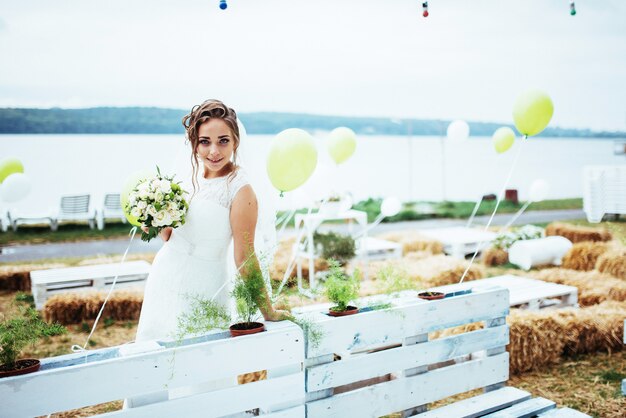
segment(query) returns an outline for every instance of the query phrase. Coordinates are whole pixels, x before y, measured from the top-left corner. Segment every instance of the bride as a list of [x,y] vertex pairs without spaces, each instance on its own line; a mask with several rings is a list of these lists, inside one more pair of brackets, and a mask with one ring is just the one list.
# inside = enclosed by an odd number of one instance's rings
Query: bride
[[[228,249],[232,239],[235,265],[239,270],[249,265],[258,266],[258,261],[250,249],[254,250],[255,232],[258,216],[258,205],[255,193],[246,176],[237,164],[237,153],[240,143],[240,133],[235,111],[217,100],[208,100],[194,107],[183,119],[187,138],[191,146],[191,162],[193,169],[191,180],[192,192],[187,196],[189,207],[185,224],[176,229],[166,228],[160,234],[165,243],[155,257],[146,286],[136,339],[137,342],[171,337],[176,331],[178,317],[190,308],[189,294],[212,299],[227,308],[229,303]],[[267,291],[261,296],[266,302],[262,313],[267,322],[285,319],[285,312],[272,309]]]

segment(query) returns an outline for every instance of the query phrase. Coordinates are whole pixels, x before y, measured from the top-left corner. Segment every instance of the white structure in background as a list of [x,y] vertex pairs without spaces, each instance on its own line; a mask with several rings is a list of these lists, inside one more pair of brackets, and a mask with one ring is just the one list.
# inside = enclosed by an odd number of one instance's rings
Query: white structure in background
[[525,270],[529,270],[533,266],[548,264],[561,265],[562,259],[567,252],[573,245],[571,241],[564,237],[560,236],[548,236],[550,237],[526,240],[518,240],[509,248],[509,261],[514,264]]
[[626,214],[626,165],[616,165],[612,166],[585,166],[583,178],[583,206],[589,222],[594,223],[599,223],[605,214]]

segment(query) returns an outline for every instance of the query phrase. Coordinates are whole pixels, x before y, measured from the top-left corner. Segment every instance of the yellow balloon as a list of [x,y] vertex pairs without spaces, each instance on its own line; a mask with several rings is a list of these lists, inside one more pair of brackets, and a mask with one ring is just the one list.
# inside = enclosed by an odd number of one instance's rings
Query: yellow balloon
[[514,105],[513,112],[513,116],[516,128],[522,135],[533,136],[538,134],[546,128],[550,121],[553,115],[554,109],[553,103],[550,97],[544,92],[537,90],[530,90],[518,96]]
[[350,158],[355,151],[356,147],[356,136],[353,130],[346,127],[339,127],[331,131],[328,143],[328,151],[334,161],[339,164]]
[[0,162],[0,183],[2,183],[6,178],[12,174],[19,173],[24,173],[24,168],[22,163],[18,159],[14,158],[6,158]]
[[155,174],[150,171],[146,170],[141,170],[133,173],[126,179],[122,188],[120,195],[120,200],[123,212],[126,218],[130,224],[136,226],[141,227],[142,225],[137,218],[131,215],[127,209],[129,193],[135,188],[140,181],[151,177]]
[[507,127],[502,127],[497,129],[493,135],[493,143],[495,150],[499,153],[503,153],[510,149],[514,142],[516,137],[514,132],[511,128]]
[[267,172],[271,182],[276,188],[282,192],[293,190],[302,185],[312,174],[317,164],[317,152],[314,141],[310,134],[301,129],[291,128],[280,132],[272,141],[267,159]]

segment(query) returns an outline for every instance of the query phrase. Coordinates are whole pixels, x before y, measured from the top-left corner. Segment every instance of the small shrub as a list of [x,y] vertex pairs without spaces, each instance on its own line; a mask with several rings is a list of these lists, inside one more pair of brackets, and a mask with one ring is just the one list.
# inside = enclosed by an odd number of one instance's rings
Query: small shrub
[[360,284],[360,273],[357,269],[353,275],[348,275],[344,273],[340,266],[336,261],[331,259],[329,262],[330,268],[329,273],[324,284],[325,288],[325,294],[328,299],[336,305],[330,309],[337,312],[341,312],[346,310],[349,302],[357,298],[359,294]]
[[236,321],[247,324],[254,322],[259,318],[259,310],[265,309],[268,302],[265,298],[265,283],[261,269],[250,259],[241,269],[242,273],[237,275],[231,295],[235,300],[237,316]]
[[231,321],[231,319],[227,308],[211,300],[196,296],[192,296],[190,301],[191,307],[190,311],[179,316],[178,318],[177,333],[176,337],[179,341],[188,335],[206,332],[216,329],[227,329]]
[[62,334],[67,331],[64,327],[59,324],[49,324],[43,321],[36,310],[30,307],[19,307],[17,316],[5,319],[0,322],[0,362],[5,368],[10,369],[14,367],[17,357],[25,346],[29,344],[33,344],[41,338]]
[[340,265],[344,265],[349,260],[353,258],[356,254],[355,242],[352,237],[334,233],[334,232],[327,233],[314,233],[314,241],[322,245],[322,258],[327,259],[335,259]]

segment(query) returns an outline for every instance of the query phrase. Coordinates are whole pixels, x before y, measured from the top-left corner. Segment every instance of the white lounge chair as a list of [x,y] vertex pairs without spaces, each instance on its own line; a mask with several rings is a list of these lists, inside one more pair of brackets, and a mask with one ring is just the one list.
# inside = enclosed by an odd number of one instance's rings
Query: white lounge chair
[[124,223],[128,222],[121,207],[120,194],[118,193],[107,193],[104,197],[103,204],[101,208],[98,212],[97,223],[98,229],[102,230],[104,227],[106,219],[120,219]]
[[58,213],[54,217],[55,224],[53,230],[56,230],[57,225],[62,222],[69,221],[87,221],[91,229],[96,228],[96,212],[90,208],[90,194],[83,194],[81,195],[76,195],[62,196]]
[[57,224],[53,209],[49,208],[47,211],[37,212],[25,212],[15,209],[11,209],[8,213],[8,222],[11,226],[13,231],[16,232],[19,225],[48,225],[54,232],[57,228]]

